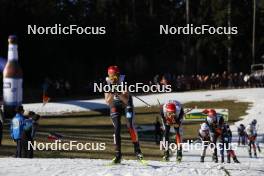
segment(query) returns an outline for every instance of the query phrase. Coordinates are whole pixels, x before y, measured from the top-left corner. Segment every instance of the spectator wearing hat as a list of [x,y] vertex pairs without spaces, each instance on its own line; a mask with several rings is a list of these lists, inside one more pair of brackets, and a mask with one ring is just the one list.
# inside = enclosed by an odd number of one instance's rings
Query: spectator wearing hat
[[24,114],[25,116],[23,131],[22,136],[22,143],[23,147],[22,148],[23,152],[22,156],[25,158],[33,158],[33,149],[31,144],[30,146],[30,143],[33,144],[36,131],[38,124],[37,120],[38,121],[40,117],[39,115],[32,111],[30,111]]

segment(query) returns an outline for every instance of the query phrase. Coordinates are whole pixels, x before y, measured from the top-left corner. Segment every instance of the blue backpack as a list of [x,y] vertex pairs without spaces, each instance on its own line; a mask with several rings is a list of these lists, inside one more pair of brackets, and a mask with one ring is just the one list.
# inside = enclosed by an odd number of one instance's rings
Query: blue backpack
[[25,119],[24,121],[24,125],[23,130],[27,132],[32,130],[32,126],[33,122],[32,119]]

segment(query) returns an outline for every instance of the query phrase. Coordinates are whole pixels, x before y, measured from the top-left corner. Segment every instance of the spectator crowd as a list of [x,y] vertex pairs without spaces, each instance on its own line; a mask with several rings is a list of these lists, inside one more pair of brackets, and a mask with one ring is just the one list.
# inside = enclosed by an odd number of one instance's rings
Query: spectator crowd
[[260,87],[264,87],[264,74],[256,75],[252,75],[241,73],[243,72],[237,73],[232,73],[228,74],[226,71],[221,74],[217,73],[205,74],[200,74],[188,76],[188,75],[176,75],[168,73],[162,75],[158,75],[158,74],[154,76],[153,80],[149,81],[149,84],[161,84],[165,85],[168,84],[172,85],[172,87],[174,91],[185,91],[189,90],[206,89],[213,89],[236,88],[241,88]]

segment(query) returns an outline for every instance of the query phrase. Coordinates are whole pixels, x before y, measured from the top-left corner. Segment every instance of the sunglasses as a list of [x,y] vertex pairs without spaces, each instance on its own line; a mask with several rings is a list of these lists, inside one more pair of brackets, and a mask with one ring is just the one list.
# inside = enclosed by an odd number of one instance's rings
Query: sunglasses
[[118,80],[118,75],[112,74],[114,75],[109,75],[109,79],[112,80]]
[[177,115],[173,112],[167,112],[167,116],[169,117]]

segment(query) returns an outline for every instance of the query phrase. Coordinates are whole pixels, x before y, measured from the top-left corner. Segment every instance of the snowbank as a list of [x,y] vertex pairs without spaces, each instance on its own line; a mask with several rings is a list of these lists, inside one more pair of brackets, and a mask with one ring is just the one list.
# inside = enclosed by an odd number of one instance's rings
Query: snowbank
[[[192,101],[211,101],[228,100],[232,100],[248,102],[252,102],[253,106],[247,111],[248,115],[247,115],[240,121],[236,122],[236,125],[231,127],[235,132],[237,126],[241,123],[248,124],[254,119],[258,119],[259,130],[258,128],[259,133],[264,133],[264,88],[253,88],[251,89],[238,89],[220,90],[208,91],[186,92],[177,93],[155,94],[151,95],[141,96],[140,97],[150,104],[155,106],[157,103],[157,97],[161,103],[162,103],[169,99],[175,99],[179,101],[184,103]],[[92,100],[83,100],[69,101],[54,103],[51,102],[42,107],[42,103],[26,104],[24,106],[26,110],[31,110],[47,115],[54,115],[58,114],[76,112],[80,112],[92,110],[97,109],[107,108],[104,99],[96,99]],[[134,99],[134,104],[136,107],[145,106],[142,102],[135,98]]]

